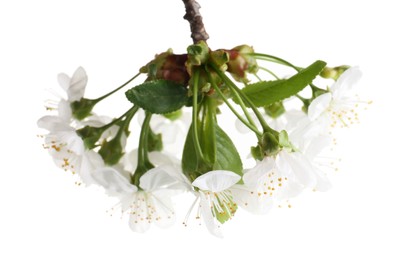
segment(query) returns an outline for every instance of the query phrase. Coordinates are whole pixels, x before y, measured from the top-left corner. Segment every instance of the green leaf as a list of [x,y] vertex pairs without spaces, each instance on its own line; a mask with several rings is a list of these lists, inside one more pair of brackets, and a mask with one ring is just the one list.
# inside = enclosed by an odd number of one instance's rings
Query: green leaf
[[271,81],[264,81],[252,84],[247,85],[242,91],[253,103],[256,107],[267,106],[296,94],[302,90],[313,81],[314,78],[322,71],[326,64],[324,61],[317,61],[312,64],[306,68],[302,70],[295,75],[287,79]]
[[185,175],[191,180],[192,180],[196,179],[199,175],[200,174],[199,167],[199,161],[197,153],[195,146],[193,130],[193,126],[191,125],[188,132],[184,146],[183,150],[182,159],[182,170]]
[[232,141],[226,133],[216,124],[216,132],[215,130],[216,136],[216,161],[213,166],[213,170],[227,170],[232,171],[242,176],[243,169],[243,165],[238,152]]
[[148,111],[155,114],[162,114],[169,113],[175,111],[179,109],[187,103],[188,99],[187,92],[187,88],[183,85],[176,83],[172,81],[164,80],[156,80],[154,81],[144,82],[144,83],[133,88],[127,91],[126,94],[127,99],[134,104],[139,106]]

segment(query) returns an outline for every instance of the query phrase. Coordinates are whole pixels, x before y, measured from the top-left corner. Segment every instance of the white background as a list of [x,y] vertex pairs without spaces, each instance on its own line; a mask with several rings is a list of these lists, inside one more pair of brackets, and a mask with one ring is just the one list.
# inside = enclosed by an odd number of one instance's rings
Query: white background
[[[153,226],[146,234],[132,233],[124,222],[105,213],[112,203],[99,191],[75,186],[73,177],[56,168],[42,147],[36,122],[45,112],[43,105],[49,88],[59,89],[55,76],[60,72],[71,74],[81,64],[90,76],[86,96],[106,92],[124,82],[156,54],[170,47],[182,54],[190,41],[188,23],[182,19],[184,8],[180,0],[126,1],[87,1],[83,0],[37,1],[14,0],[0,2],[0,61],[1,107],[0,238],[0,259],[142,259],[150,257],[157,259],[378,259],[415,259],[414,162],[414,95],[413,64],[415,57],[413,33],[414,15],[409,1],[314,0],[276,1],[272,0],[238,1],[200,1],[211,48],[228,48],[245,43],[253,46],[259,52],[275,54],[303,67],[320,58],[332,66],[343,64],[359,65],[365,74],[360,84],[363,96],[374,101],[369,110],[361,112],[361,123],[343,134],[339,140],[342,161],[340,172],[332,176],[334,188],[326,193],[308,193],[292,202],[293,208],[276,209],[268,216],[254,216],[240,211],[231,222],[224,225],[225,239],[217,239],[197,225],[185,228],[179,224],[166,231]],[[115,103],[110,106],[116,110],[119,104]]]

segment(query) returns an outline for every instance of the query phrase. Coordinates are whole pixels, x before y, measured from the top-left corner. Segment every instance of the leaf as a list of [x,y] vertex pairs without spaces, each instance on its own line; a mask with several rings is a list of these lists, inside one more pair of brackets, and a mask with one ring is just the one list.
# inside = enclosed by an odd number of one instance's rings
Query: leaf
[[187,136],[185,142],[183,150],[182,159],[182,168],[183,172],[186,176],[190,177],[190,175],[198,170],[198,159],[197,152],[195,148],[195,144],[193,134],[192,127],[193,129],[192,124],[189,128]]
[[232,171],[242,176],[243,166],[239,154],[231,139],[228,136],[220,127],[216,125],[216,132],[215,130],[216,136],[216,161],[213,166],[213,170],[227,170]]
[[287,79],[271,81],[263,81],[256,83],[247,85],[242,91],[253,103],[256,107],[267,106],[296,94],[302,90],[308,85],[312,83],[313,79],[322,71],[326,64],[324,61],[320,61],[318,60],[306,68],[302,70],[295,75]]
[[[199,160],[195,146],[193,135],[192,126],[189,129],[185,143],[183,151],[182,160],[182,169],[184,174],[190,178],[191,181],[195,179],[202,174],[212,170],[227,170],[232,171],[240,175],[242,175],[243,168],[241,159],[238,152],[231,139],[227,135],[219,126],[215,125],[216,151],[216,159],[213,166],[205,163],[201,160]],[[204,148],[202,146],[202,151]],[[200,136],[200,130],[199,133]]]
[[178,110],[188,102],[187,89],[185,86],[172,81],[164,80],[157,80],[153,81],[145,82],[144,83],[133,88],[128,90],[126,94],[127,99],[134,104],[152,113],[157,114],[163,114],[172,112]]

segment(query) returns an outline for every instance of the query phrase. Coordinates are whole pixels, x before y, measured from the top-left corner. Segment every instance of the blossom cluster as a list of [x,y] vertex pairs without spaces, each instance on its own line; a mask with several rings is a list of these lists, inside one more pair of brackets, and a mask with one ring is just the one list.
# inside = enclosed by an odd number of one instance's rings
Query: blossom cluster
[[[279,58],[270,55],[255,53],[251,47],[244,45],[228,50],[210,51],[205,42],[189,46],[187,54],[173,54],[171,50],[157,55],[154,60],[142,67],[137,75],[147,75],[145,82],[127,91],[126,96],[133,106],[118,118],[98,115],[93,111],[96,104],[127,85],[131,80],[111,92],[97,99],[86,99],[84,95],[88,79],[85,70],[80,66],[71,77],[62,73],[58,77],[59,83],[66,95],[55,102],[49,102],[47,107],[50,114],[38,119],[38,126],[46,130],[43,144],[58,167],[74,174],[79,178],[78,184],[95,185],[103,188],[107,195],[118,199],[121,212],[129,215],[129,223],[131,230],[144,233],[152,224],[162,227],[169,227],[177,220],[173,200],[178,194],[186,193],[194,197],[184,222],[192,215],[202,220],[209,232],[216,236],[222,236],[221,226],[241,208],[256,214],[266,214],[282,201],[290,199],[307,190],[326,191],[331,187],[327,174],[330,167],[320,156],[333,144],[333,129],[351,124],[358,121],[357,110],[361,100],[356,96],[355,87],[362,74],[357,67],[342,66],[329,69],[324,62],[319,61],[306,68],[297,67]],[[247,169],[232,141],[242,137],[232,134],[230,138],[220,127],[217,119],[219,108],[228,107],[235,116],[236,126],[239,132],[254,135],[258,141],[252,144],[250,154],[255,163],[253,167]],[[272,62],[292,68],[295,72],[290,78],[279,78],[276,73],[257,65],[261,62]],[[140,123],[140,135],[138,148],[127,151],[127,142],[138,142],[130,139],[130,123],[134,120]],[[321,89],[312,83],[316,77],[328,79],[331,83]],[[258,76],[260,70],[275,78],[264,82]],[[294,99],[300,102],[301,106],[288,108],[287,104]],[[308,87],[312,96],[305,98],[302,93]]]

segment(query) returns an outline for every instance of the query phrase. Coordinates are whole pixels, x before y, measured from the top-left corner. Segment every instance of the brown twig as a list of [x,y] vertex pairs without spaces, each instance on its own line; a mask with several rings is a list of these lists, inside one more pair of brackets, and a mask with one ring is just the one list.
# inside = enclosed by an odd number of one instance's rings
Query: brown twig
[[188,20],[190,24],[191,32],[191,39],[192,37],[194,43],[196,43],[200,41],[207,41],[208,38],[209,40],[209,36],[206,31],[202,20],[202,17],[199,11],[200,7],[200,5],[194,0],[183,0],[186,10],[186,15],[185,13],[184,19]]

